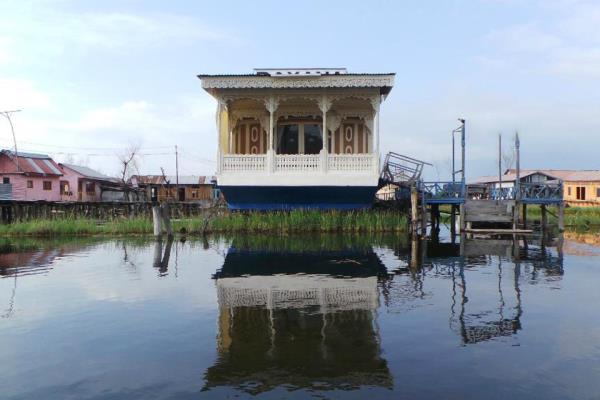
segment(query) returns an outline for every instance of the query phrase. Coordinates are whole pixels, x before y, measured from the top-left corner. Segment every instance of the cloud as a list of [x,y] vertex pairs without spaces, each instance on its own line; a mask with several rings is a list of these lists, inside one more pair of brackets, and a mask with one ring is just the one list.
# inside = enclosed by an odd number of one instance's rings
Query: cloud
[[[7,52],[5,42],[18,44],[22,49],[32,45],[38,58],[42,54],[61,54],[74,47],[87,52],[91,50],[123,50],[177,44],[186,44],[202,42],[216,42],[225,41],[235,43],[240,41],[230,29],[226,31],[218,27],[214,27],[196,18],[165,13],[146,14],[134,14],[119,12],[70,13],[41,8],[34,11],[29,10],[25,13],[15,10],[0,16],[0,57]],[[39,43],[44,43],[43,48],[38,47]]]
[[585,79],[590,77],[595,78],[600,77],[600,14],[600,3],[574,2],[555,2],[556,12],[560,16],[553,19],[549,18],[544,24],[537,21],[514,25],[492,31],[486,36],[485,40],[489,46],[489,52],[478,59],[484,66],[499,68],[517,68],[524,71],[566,76]]
[[50,102],[49,96],[45,93],[36,88],[35,83],[29,80],[21,79],[0,79],[0,110],[8,110],[26,108],[37,108],[49,106]]

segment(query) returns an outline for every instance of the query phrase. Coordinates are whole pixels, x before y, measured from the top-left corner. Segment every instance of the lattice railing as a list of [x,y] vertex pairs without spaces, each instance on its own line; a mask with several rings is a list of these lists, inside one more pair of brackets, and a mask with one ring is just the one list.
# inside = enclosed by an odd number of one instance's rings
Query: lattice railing
[[266,171],[266,155],[262,154],[263,155],[224,155],[222,158],[222,172],[231,172]]
[[318,171],[320,168],[320,155],[302,155],[295,154],[291,155],[275,155],[275,171],[298,171],[303,172]]
[[328,170],[333,171],[370,171],[373,169],[374,155],[370,154],[342,154],[338,155],[328,155]]

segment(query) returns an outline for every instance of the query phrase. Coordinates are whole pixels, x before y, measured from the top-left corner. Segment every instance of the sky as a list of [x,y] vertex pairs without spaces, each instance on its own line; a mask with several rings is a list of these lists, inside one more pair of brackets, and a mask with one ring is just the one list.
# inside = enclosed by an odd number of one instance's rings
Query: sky
[[[382,106],[380,120],[381,152],[394,151],[434,163],[427,171],[427,179],[447,179],[451,170],[451,131],[458,126],[458,117],[467,119],[467,179],[498,172],[498,134],[503,134],[504,153],[511,154],[510,142],[518,131],[521,141],[521,166],[527,168],[600,169],[600,1],[555,0],[355,1],[243,1],[213,2],[183,1],[5,1],[0,2],[0,110],[22,109],[12,117],[19,151],[43,152],[58,160],[84,164],[110,175],[118,175],[120,167],[118,156],[132,146],[140,146],[139,173],[146,174],[175,173],[174,145],[178,145],[180,175],[209,175],[215,172],[216,145],[215,102],[201,87],[197,74],[250,73],[254,67],[345,67],[351,72],[396,72],[395,87]],[[0,148],[13,148],[9,123],[0,116]]]

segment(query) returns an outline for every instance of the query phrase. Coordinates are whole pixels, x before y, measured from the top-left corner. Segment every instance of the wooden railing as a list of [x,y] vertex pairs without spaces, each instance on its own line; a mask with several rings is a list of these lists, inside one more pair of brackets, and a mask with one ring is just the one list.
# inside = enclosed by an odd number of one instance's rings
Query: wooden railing
[[328,170],[335,171],[373,171],[374,162],[374,154],[344,154],[338,155],[334,154],[328,156]]
[[267,167],[266,159],[266,155],[262,154],[260,155],[226,155],[222,157],[222,165],[221,172],[253,172],[266,171]]
[[221,173],[269,172],[270,167],[273,172],[323,172],[327,171],[338,172],[380,172],[375,170],[377,167],[377,155],[373,154],[328,154],[326,157],[321,154],[280,154],[270,155],[271,154],[251,155],[228,154],[222,156],[221,167]]
[[320,164],[320,155],[275,155],[275,171],[300,172],[304,172],[319,171],[321,167]]

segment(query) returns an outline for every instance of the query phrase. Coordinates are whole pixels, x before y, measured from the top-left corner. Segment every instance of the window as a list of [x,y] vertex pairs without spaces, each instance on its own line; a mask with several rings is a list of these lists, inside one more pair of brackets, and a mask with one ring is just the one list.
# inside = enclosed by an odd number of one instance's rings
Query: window
[[304,154],[319,154],[323,146],[322,136],[321,131],[321,126],[316,124],[304,124]]
[[3,184],[10,184],[10,178],[8,177],[3,177]]
[[299,125],[294,124],[292,125],[288,125],[278,126],[277,135],[277,154],[299,154],[299,146],[298,142],[299,134]]
[[33,180],[27,180],[27,187],[28,189],[32,189],[33,187]]
[[95,183],[93,182],[86,182],[85,186],[86,190],[86,192],[90,193],[91,192],[95,192]]
[[576,190],[576,199],[579,200],[585,200],[586,198],[586,188],[584,187],[577,187]]
[[68,195],[70,190],[68,181],[60,181],[60,194],[63,195]]
[[599,198],[600,198],[600,187],[598,188],[597,189],[596,197]]
[[52,181],[44,181],[43,185],[43,189],[46,190],[52,190]]
[[197,192],[198,191],[194,190],[192,192],[192,198],[197,198]]
[[571,196],[572,195],[572,191],[570,185],[567,190],[568,192],[568,196]]

